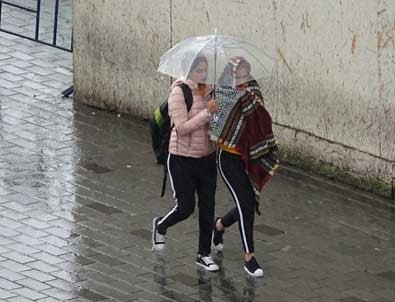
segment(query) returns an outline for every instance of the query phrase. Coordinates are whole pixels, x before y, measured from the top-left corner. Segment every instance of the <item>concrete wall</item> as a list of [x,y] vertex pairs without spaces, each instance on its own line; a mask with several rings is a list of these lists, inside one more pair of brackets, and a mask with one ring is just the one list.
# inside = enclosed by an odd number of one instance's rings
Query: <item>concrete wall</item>
[[283,0],[279,1],[245,0],[218,0],[214,1],[170,0],[164,1],[144,0],[74,0],[74,60],[75,96],[79,101],[96,106],[131,113],[146,118],[167,92],[170,80],[155,73],[160,55],[177,42],[189,36],[213,33],[216,27],[220,33],[238,36],[263,47],[272,47],[278,50],[277,70],[271,82],[263,83],[268,106],[276,123],[276,133],[285,155],[290,154],[334,164],[342,169],[353,172],[368,179],[380,179],[389,184],[394,175],[395,135],[395,0]]
[[167,92],[169,81],[155,72],[160,55],[169,48],[169,5],[168,1],[142,0],[73,0],[74,63],[74,84],[75,96],[79,101],[99,107],[122,112],[128,112],[140,116],[146,116],[153,106],[152,102]]

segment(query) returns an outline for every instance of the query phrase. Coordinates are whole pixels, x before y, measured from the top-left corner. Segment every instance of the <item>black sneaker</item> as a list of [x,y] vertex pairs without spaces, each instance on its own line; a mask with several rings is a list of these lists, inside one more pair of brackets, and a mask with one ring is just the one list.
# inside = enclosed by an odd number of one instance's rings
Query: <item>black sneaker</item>
[[263,270],[259,265],[256,260],[255,257],[252,257],[249,262],[245,261],[244,269],[250,276],[257,277],[263,277]]
[[212,247],[215,252],[222,252],[223,250],[223,238],[224,230],[220,231],[217,230],[216,224],[217,222],[221,217],[217,217],[214,222],[213,234]]
[[160,251],[164,250],[165,246],[165,235],[159,234],[158,230],[157,229],[157,225],[159,221],[162,218],[158,217],[156,217],[153,219],[152,226],[152,250]]
[[200,267],[204,268],[206,270],[211,272],[218,271],[219,269],[218,265],[214,262],[211,256],[206,256],[198,255],[197,257],[196,264]]

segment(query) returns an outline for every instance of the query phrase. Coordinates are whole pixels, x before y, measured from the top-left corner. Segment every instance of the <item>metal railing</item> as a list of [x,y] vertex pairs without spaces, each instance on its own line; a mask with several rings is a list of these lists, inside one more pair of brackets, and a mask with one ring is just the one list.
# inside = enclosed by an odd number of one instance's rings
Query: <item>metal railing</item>
[[[49,43],[40,39],[39,33],[40,29],[41,2],[41,0],[37,0],[36,8],[34,9],[27,7],[22,6],[8,1],[0,0],[0,31],[40,43],[49,46],[57,48],[65,51],[72,52],[73,48],[73,40],[71,36],[70,48],[66,48],[58,45],[57,43],[58,31],[59,5],[60,0],[55,0],[54,19],[53,34],[52,43]],[[14,7],[23,11],[36,14],[35,21],[35,29],[34,38],[2,28],[2,21],[3,5]]]

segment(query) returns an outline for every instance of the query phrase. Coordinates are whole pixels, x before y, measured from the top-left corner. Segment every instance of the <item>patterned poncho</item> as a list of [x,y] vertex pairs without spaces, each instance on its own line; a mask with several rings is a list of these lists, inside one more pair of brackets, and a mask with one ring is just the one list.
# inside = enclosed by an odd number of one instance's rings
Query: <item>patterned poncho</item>
[[[279,161],[276,152],[278,150],[272,129],[272,120],[270,115],[264,106],[262,94],[256,81],[250,81],[242,88],[245,92],[239,99],[229,115],[222,132],[217,142],[227,147],[236,149],[240,154],[245,165],[247,174],[254,189],[256,200],[258,203],[260,192],[263,187],[277,169],[279,165]],[[259,214],[258,204],[257,202],[257,211]]]

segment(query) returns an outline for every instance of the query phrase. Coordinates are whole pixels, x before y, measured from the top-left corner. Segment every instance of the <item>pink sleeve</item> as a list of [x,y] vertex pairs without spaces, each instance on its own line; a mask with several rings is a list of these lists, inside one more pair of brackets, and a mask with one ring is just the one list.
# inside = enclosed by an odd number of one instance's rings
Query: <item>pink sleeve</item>
[[174,87],[171,92],[168,101],[169,114],[177,132],[179,136],[187,135],[196,130],[204,126],[209,122],[211,117],[211,113],[206,108],[202,110],[192,118],[188,120],[188,113],[183,93],[181,87]]

